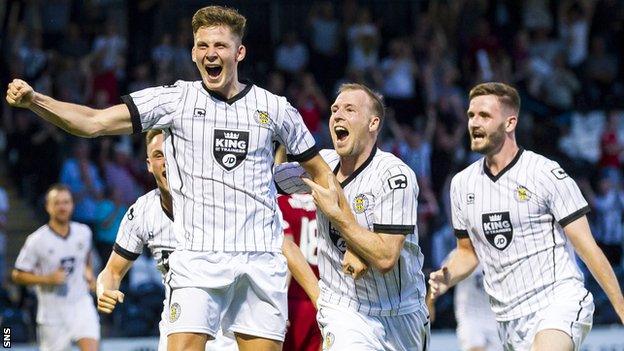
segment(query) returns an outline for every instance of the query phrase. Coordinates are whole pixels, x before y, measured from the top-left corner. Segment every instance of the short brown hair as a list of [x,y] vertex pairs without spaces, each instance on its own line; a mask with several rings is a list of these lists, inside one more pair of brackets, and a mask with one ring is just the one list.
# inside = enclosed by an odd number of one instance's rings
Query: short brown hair
[[344,83],[339,86],[338,93],[339,94],[349,90],[360,90],[366,93],[371,101],[373,114],[380,118],[380,126],[382,125],[384,120],[385,114],[385,110],[383,100],[383,96],[373,90],[362,84],[356,83]]
[[145,141],[146,139],[146,145],[149,145],[156,136],[162,134],[163,132],[162,130],[158,129],[151,129],[147,131],[146,134]]
[[208,6],[198,10],[193,16],[192,23],[193,35],[202,27],[210,27],[222,25],[230,28],[231,32],[237,36],[242,40],[245,33],[246,22],[246,18],[240,14],[236,9],[220,6]]
[[66,191],[70,193],[70,195],[72,194],[70,189],[67,185],[60,183],[55,183],[50,186],[47,190],[45,194],[45,201],[46,205],[49,199],[49,196],[52,191]]
[[478,96],[493,95],[497,96],[500,103],[514,110],[518,114],[520,110],[521,102],[520,97],[517,90],[511,86],[504,83],[496,82],[488,82],[479,84],[472,88],[469,94],[469,100],[471,100]]

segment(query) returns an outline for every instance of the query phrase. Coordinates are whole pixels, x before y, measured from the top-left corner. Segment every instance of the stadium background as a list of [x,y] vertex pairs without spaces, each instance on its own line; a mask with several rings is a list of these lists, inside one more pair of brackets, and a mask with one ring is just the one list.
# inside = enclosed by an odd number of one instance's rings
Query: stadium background
[[[362,82],[384,93],[390,113],[380,147],[400,155],[415,171],[421,184],[419,234],[426,260],[425,273],[437,267],[455,242],[448,221],[448,179],[476,157],[468,149],[465,114],[468,89],[477,82],[497,80],[518,86],[523,102],[518,133],[520,145],[556,160],[575,178],[594,207],[590,217],[595,237],[608,252],[622,285],[624,278],[622,259],[622,214],[624,203],[615,201],[613,206],[598,206],[611,195],[622,196],[621,165],[624,147],[624,68],[624,2],[616,0],[557,1],[553,0],[505,1],[470,0],[444,1],[276,1],[55,0],[0,0],[0,80],[4,86],[14,77],[24,78],[37,90],[67,101],[104,107],[119,103],[119,95],[153,85],[170,84],[179,79],[199,79],[189,54],[192,43],[190,19],[195,10],[210,3],[234,6],[248,18],[247,55],[241,66],[241,76],[286,97],[299,110],[320,144],[329,145],[325,123],[337,83],[348,81]],[[60,181],[88,189],[77,204],[75,218],[93,227],[96,266],[108,257],[117,227],[128,205],[155,184],[145,169],[143,139],[139,136],[77,140],[44,123],[29,111],[10,109],[5,103],[1,108],[0,145],[0,245],[0,318],[2,326],[12,327],[12,343],[33,342],[36,301],[30,290],[14,286],[7,275],[26,236],[45,221],[41,195],[50,184]],[[125,282],[126,301],[111,318],[102,318],[104,338],[156,336],[162,297],[160,277],[147,257],[137,262]],[[609,326],[618,320],[597,283],[586,273],[586,281],[596,300],[595,326]],[[433,326],[435,335],[452,338],[454,334],[437,331],[454,327],[452,293],[438,301],[437,319]]]

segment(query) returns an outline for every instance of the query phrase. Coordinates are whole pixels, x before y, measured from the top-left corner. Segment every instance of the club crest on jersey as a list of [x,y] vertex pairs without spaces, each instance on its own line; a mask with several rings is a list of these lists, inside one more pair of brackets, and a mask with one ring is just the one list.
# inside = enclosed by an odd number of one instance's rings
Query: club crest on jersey
[[257,123],[264,127],[268,127],[270,125],[271,121],[269,114],[267,111],[256,110],[254,114],[254,118]]
[[249,136],[249,131],[229,129],[214,129],[213,154],[215,159],[219,165],[227,171],[231,171],[238,167],[246,158],[248,152]]
[[172,305],[171,303],[170,310],[169,321],[172,323],[178,320],[179,317],[181,312],[181,308],[179,304],[177,303],[173,303]]
[[365,194],[359,194],[354,198],[353,203],[353,209],[356,214],[360,214],[364,212],[368,207],[369,203],[369,201]]
[[508,247],[513,238],[513,227],[510,218],[510,213],[508,212],[499,212],[482,214],[482,225],[484,234],[488,242],[497,249],[502,251]]
[[335,337],[332,332],[327,332],[327,334],[325,336],[323,344],[323,350],[326,350],[331,348],[334,342],[335,338]]
[[530,191],[525,187],[521,185],[520,185],[516,188],[515,193],[515,197],[517,201],[522,202],[528,201],[531,197],[532,195]]

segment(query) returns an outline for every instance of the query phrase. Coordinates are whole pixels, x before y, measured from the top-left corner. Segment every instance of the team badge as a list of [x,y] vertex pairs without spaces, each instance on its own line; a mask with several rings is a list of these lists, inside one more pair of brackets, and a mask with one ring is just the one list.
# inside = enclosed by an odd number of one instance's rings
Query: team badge
[[180,316],[181,310],[180,305],[177,303],[173,303],[172,305],[171,303],[170,310],[169,321],[172,323],[178,320],[179,316]]
[[327,332],[327,333],[325,336],[323,344],[323,350],[326,350],[330,348],[333,344],[335,340],[335,336],[331,332]]
[[268,112],[259,110],[255,110],[257,111],[254,114],[254,118],[256,122],[262,126],[268,126],[271,122],[270,116],[269,116]]
[[484,234],[488,242],[497,249],[502,251],[508,247],[512,240],[513,236],[513,227],[510,218],[510,212],[496,212],[494,213],[490,213],[482,214],[482,225]]
[[229,129],[214,129],[213,154],[216,161],[221,167],[227,171],[231,171],[238,167],[246,158],[248,152],[249,136],[249,131]]
[[468,193],[466,199],[467,204],[469,205],[474,204],[475,198],[475,194],[473,193]]
[[360,214],[364,212],[368,207],[369,203],[368,198],[363,194],[359,194],[354,198],[353,203],[353,209],[356,214]]
[[532,195],[530,191],[525,187],[521,185],[516,188],[515,193],[515,197],[517,201],[522,202],[528,201],[531,197]]

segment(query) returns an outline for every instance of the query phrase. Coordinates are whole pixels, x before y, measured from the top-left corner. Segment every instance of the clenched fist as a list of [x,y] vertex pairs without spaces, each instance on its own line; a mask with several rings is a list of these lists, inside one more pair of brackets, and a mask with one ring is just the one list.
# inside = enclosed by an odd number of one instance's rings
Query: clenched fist
[[97,301],[97,309],[101,312],[108,314],[112,313],[118,303],[123,303],[124,299],[124,295],[121,291],[117,290],[105,290],[98,294]]
[[24,81],[20,79],[15,79],[10,83],[9,83],[6,95],[6,100],[11,106],[15,107],[28,108],[32,102],[34,95],[34,91],[32,87]]

